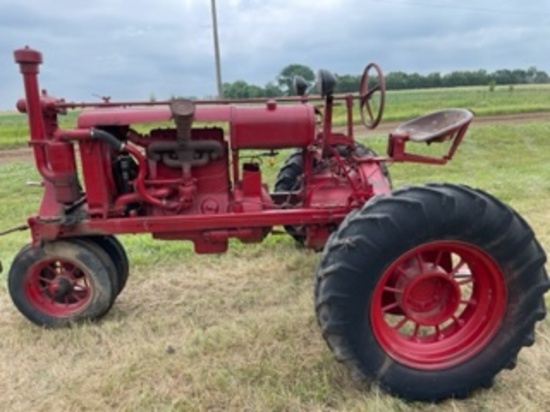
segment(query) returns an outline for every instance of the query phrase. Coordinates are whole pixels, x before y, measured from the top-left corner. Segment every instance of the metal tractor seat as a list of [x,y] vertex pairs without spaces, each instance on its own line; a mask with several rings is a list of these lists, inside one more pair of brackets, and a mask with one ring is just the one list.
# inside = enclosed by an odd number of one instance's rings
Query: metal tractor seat
[[465,109],[447,109],[423,115],[400,125],[391,133],[395,136],[407,136],[409,140],[417,142],[427,142],[437,140],[445,139],[451,136],[465,126],[467,127],[473,118],[473,114],[469,111]]
[[[443,164],[452,158],[454,154],[473,118],[473,114],[467,109],[447,109],[427,114],[416,118],[400,125],[391,133],[388,143],[388,154],[391,159],[395,161],[410,161],[424,163]],[[442,156],[431,156],[424,154],[417,154],[406,151],[406,144],[408,141],[417,142],[423,142],[429,144],[436,142],[450,142],[447,153]]]

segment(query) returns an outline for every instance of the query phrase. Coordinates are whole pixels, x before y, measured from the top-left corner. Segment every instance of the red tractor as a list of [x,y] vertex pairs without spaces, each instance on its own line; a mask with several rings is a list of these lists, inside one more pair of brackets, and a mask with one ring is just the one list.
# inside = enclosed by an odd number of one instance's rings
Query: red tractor
[[[319,95],[306,96],[304,83],[297,78],[298,96],[278,99],[139,102],[74,103],[52,97],[38,87],[38,69],[43,57],[36,51],[25,47],[13,53],[23,75],[26,97],[17,102],[17,108],[28,116],[31,146],[45,189],[37,214],[27,218],[32,240],[15,256],[8,275],[8,289],[15,305],[30,321],[47,328],[100,318],[107,313],[126,283],[130,263],[116,234],[149,233],[156,239],[191,240],[197,253],[222,253],[232,237],[244,242],[260,242],[276,227],[283,226],[298,242],[322,252],[315,276],[315,311],[323,336],[337,358],[356,374],[405,399],[434,400],[466,396],[472,389],[490,386],[495,375],[504,368],[513,368],[520,348],[533,344],[535,323],[545,317],[544,293],[550,287],[544,265],[546,258],[530,227],[519,214],[487,193],[466,186],[438,183],[393,190],[385,162],[446,163],[454,155],[473,117],[464,109],[443,110],[406,122],[389,135],[386,155],[380,156],[354,140],[354,105],[359,104],[363,123],[372,130],[382,118],[385,91],[384,78],[377,64],[366,66],[358,95],[334,95],[335,79],[328,71],[319,71]],[[263,181],[258,155],[275,155],[280,149],[295,149],[280,170],[273,193]],[[346,107],[347,126],[344,132],[335,131],[332,124],[334,105]],[[71,108],[80,110],[75,128],[60,129],[57,118]],[[442,144],[443,154],[437,157],[415,149],[423,144]],[[141,132],[145,124],[171,121],[174,125]],[[75,152],[80,155],[81,175],[76,160]]]

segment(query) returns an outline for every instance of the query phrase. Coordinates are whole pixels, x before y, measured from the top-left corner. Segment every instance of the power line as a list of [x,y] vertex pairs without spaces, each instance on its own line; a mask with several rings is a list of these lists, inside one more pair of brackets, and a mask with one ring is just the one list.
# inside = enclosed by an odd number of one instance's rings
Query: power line
[[437,8],[458,10],[477,11],[475,12],[491,13],[516,14],[535,16],[545,16],[549,15],[549,13],[507,9],[484,8],[476,7],[463,6],[451,5],[446,5],[438,3],[430,3],[414,1],[415,2],[391,0],[369,0],[373,2],[388,4],[392,4],[404,6],[418,6],[432,8]]

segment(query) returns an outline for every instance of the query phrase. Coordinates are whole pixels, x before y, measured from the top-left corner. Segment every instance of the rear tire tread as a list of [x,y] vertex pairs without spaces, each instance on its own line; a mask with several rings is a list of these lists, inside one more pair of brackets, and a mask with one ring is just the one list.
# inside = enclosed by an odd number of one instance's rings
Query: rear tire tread
[[[533,345],[535,324],[546,316],[543,294],[549,289],[549,279],[544,269],[545,255],[528,224],[517,212],[485,192],[465,186],[438,183],[421,186],[413,186],[400,189],[387,196],[380,196],[366,203],[359,212],[344,220],[339,228],[328,241],[318,266],[315,289],[315,307],[318,322],[327,343],[340,361],[367,380],[374,381],[390,392],[409,400],[424,400],[435,401],[451,397],[464,397],[477,387],[490,387],[496,374],[504,368],[510,368],[515,365],[517,356],[522,347]],[[335,296],[345,296],[347,291],[353,292],[368,274],[362,267],[358,267],[350,256],[361,253],[366,261],[379,267],[383,263],[371,261],[377,257],[380,261],[385,244],[378,242],[378,238],[385,239],[402,238],[399,246],[392,247],[404,248],[417,239],[409,239],[407,229],[411,224],[411,220],[425,222],[418,239],[437,239],[440,226],[451,231],[449,236],[463,236],[481,245],[509,267],[515,269],[513,274],[505,274],[504,281],[522,288],[519,292],[514,291],[519,297],[512,310],[508,303],[504,316],[510,316],[514,319],[508,321],[514,330],[503,331],[504,325],[497,331],[494,339],[500,339],[502,345],[500,357],[494,361],[495,367],[476,370],[469,358],[465,367],[474,370],[471,381],[450,384],[446,387],[435,387],[426,383],[423,371],[411,369],[408,373],[413,377],[414,387],[404,385],[393,375],[388,378],[386,368],[374,370],[366,368],[363,359],[365,348],[358,348],[352,329],[360,327],[347,311],[349,305],[358,303],[356,297],[345,303]],[[388,357],[384,362],[397,362]],[[385,228],[391,233],[380,233]],[[442,376],[451,372],[441,371]],[[438,209],[446,211],[437,214]],[[476,359],[482,354],[478,354],[472,358]],[[506,337],[507,332],[513,336]]]

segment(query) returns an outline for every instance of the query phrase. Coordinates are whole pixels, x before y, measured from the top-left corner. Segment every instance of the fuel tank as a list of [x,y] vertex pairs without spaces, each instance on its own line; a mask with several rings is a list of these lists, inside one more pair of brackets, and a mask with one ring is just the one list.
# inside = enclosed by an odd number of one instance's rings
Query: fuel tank
[[279,104],[274,101],[268,101],[264,106],[232,106],[230,117],[230,140],[231,148],[235,150],[242,149],[277,149],[309,146],[315,139],[315,118],[314,107],[308,104]]

